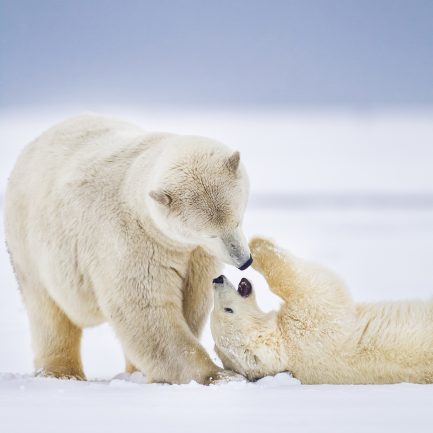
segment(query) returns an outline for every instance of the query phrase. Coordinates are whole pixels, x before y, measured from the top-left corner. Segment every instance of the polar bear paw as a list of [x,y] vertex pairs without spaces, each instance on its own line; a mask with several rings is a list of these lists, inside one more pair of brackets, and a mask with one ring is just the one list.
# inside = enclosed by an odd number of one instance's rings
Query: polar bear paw
[[35,377],[42,378],[54,378],[62,380],[74,380],[85,381],[86,379],[84,373],[68,373],[61,371],[49,371],[45,369],[41,368],[37,370],[34,372]]
[[208,384],[215,385],[219,384],[223,384],[231,382],[239,382],[246,381],[246,378],[243,376],[230,370],[219,370],[219,371],[212,375],[208,377]]
[[252,265],[255,270],[262,272],[265,270],[269,263],[269,261],[276,252],[276,247],[273,241],[269,239],[259,236],[255,236],[250,240],[249,245],[252,255],[254,260]]

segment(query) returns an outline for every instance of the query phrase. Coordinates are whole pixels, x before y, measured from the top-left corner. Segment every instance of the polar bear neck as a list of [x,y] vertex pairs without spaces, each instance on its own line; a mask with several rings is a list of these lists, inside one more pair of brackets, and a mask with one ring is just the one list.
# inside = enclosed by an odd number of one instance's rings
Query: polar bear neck
[[278,313],[273,311],[264,315],[260,324],[260,329],[256,330],[254,338],[249,344],[250,353],[253,353],[256,360],[250,367],[250,371],[246,371],[247,376],[252,380],[269,375],[274,375],[281,372],[289,371],[289,357],[286,349],[285,341],[282,335],[278,322]]
[[149,196],[149,192],[155,187],[155,181],[159,179],[161,170],[165,170],[170,160],[167,156],[170,152],[172,148],[170,141],[172,134],[155,133],[144,134],[141,140],[148,144],[132,163],[125,177],[122,187],[121,195],[132,217],[136,218],[139,224],[147,235],[158,241],[158,242],[171,250],[189,252],[196,248],[198,245],[186,244],[178,241],[169,237],[158,228],[152,217],[151,207],[153,204]]
[[287,352],[287,348],[285,344],[285,340],[279,326],[278,317],[278,312],[270,312],[267,319],[268,325],[268,342],[273,345],[274,351],[272,363],[276,372],[287,371],[289,366],[289,357]]

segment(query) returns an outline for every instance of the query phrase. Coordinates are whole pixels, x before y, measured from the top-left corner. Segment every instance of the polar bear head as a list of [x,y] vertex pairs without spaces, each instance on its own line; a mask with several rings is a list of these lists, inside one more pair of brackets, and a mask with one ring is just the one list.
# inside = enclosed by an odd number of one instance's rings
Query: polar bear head
[[174,136],[167,145],[154,170],[150,184],[152,189],[148,190],[150,214],[154,223],[169,238],[184,243],[201,246],[211,254],[227,264],[234,265],[242,270],[247,268],[252,261],[248,245],[242,230],[242,221],[248,197],[249,188],[247,174],[240,161],[240,153],[231,151],[221,144],[201,137],[184,137]]
[[285,370],[285,358],[283,346],[277,324],[277,316],[275,312],[265,313],[258,307],[251,282],[245,278],[241,279],[237,291],[227,278],[222,275],[213,281],[214,289],[214,308],[211,315],[211,330],[215,343],[215,351],[221,359],[225,368],[238,372],[253,381],[268,375],[273,375]]

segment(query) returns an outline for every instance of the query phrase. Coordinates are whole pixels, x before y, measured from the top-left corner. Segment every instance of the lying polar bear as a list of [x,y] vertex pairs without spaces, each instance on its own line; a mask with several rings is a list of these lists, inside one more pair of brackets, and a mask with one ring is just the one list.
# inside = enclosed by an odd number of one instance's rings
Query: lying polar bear
[[289,371],[304,384],[332,383],[337,384],[376,384],[406,382],[423,383],[433,383],[433,302],[354,303],[343,283],[328,270],[292,256],[267,239],[255,238],[249,244],[254,260],[253,267],[264,276],[272,291],[285,301],[278,312],[263,313],[257,306],[251,284],[245,277],[241,280],[237,292],[225,276],[221,276],[214,280],[215,304],[211,319],[212,334],[216,344],[216,351],[223,362],[225,368],[234,370],[252,380],[284,371]]

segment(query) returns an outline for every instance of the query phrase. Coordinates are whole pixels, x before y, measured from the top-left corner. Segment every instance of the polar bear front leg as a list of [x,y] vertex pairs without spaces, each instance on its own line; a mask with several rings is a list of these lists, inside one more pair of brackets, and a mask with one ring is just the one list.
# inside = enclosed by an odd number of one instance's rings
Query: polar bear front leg
[[300,300],[302,304],[321,308],[324,304],[329,308],[348,309],[353,307],[353,302],[345,285],[333,272],[322,266],[293,256],[270,240],[262,237],[254,237],[249,244],[254,261],[252,267],[263,275],[272,291],[286,301]]
[[206,384],[210,383],[221,375],[221,369],[214,364],[204,349],[193,334],[185,319],[183,312],[181,286],[177,289],[170,275],[165,275],[161,268],[157,268],[157,278],[133,276],[135,272],[131,268],[128,275],[119,274],[119,279],[116,286],[115,281],[104,280],[104,296],[100,297],[103,310],[119,339],[129,362],[139,370],[145,373],[149,382],[157,382],[177,384],[188,383],[193,380],[199,383]]
[[112,320],[113,325],[125,348],[126,354],[131,363],[146,374],[149,383],[158,382],[176,384],[188,383],[193,380],[203,384],[208,384],[220,374],[220,369],[213,363],[208,355],[193,335],[183,316],[181,309],[172,305],[150,306],[141,311],[141,317],[136,320],[126,316]]
[[249,245],[253,259],[252,267],[263,275],[272,291],[285,300],[288,300],[289,296],[293,295],[293,292],[304,289],[304,284],[300,284],[296,270],[296,266],[291,256],[280,248],[269,239],[260,237],[254,237],[249,243]]
[[198,247],[191,254],[186,278],[183,291],[183,310],[184,316],[193,334],[198,338],[202,331],[207,318],[211,309],[213,296],[212,291],[212,280],[218,276],[221,267],[216,259],[207,254],[202,248]]

